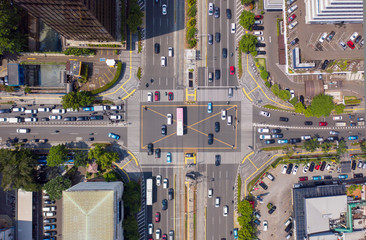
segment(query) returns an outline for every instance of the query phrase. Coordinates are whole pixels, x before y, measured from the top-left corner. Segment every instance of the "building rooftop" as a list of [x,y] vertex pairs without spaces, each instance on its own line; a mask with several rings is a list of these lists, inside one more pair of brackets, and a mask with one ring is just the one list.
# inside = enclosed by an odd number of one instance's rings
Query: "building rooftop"
[[16,220],[17,218],[17,235],[18,239],[27,240],[32,240],[32,232],[33,210],[33,193],[31,192],[27,192],[22,190],[18,190],[17,199],[17,207],[18,205],[17,215]]

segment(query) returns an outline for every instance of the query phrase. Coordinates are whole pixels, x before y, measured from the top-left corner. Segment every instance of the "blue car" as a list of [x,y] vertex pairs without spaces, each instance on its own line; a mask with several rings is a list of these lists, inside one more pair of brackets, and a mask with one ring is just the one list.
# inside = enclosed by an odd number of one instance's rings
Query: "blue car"
[[358,136],[349,136],[348,139],[351,140],[357,140],[358,138]]
[[338,178],[341,179],[347,179],[348,177],[348,175],[346,174],[341,174],[343,175],[339,175]]
[[93,107],[85,107],[84,106],[83,111],[93,111]]
[[238,239],[238,228],[234,228],[233,230],[233,234],[235,239]]
[[277,140],[277,143],[280,144],[287,144],[288,142],[288,140],[286,139],[281,139]]
[[120,138],[120,136],[116,134],[112,133],[109,133],[108,136],[109,137],[113,139],[119,140]]
[[208,105],[208,110],[207,108],[208,113],[212,113],[212,102],[209,102]]
[[167,163],[171,163],[172,159],[171,152],[167,152],[166,159],[167,157]]

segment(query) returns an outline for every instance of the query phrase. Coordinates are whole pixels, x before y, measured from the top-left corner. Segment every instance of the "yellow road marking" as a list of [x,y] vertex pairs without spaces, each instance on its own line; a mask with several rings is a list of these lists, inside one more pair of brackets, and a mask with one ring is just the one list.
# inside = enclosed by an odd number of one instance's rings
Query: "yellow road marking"
[[0,72],[7,70],[6,66],[5,68],[1,69]]
[[122,169],[132,161],[134,159],[129,160],[126,164],[125,164],[120,168]]
[[136,91],[136,89],[133,90],[126,96],[121,99],[124,100],[126,99]]
[[259,84],[257,87],[252,90],[247,94],[249,94],[256,90],[259,86]]
[[246,92],[244,88],[242,88],[242,90],[248,99],[252,102],[253,102],[253,101]]
[[186,198],[187,196],[187,202],[186,200],[187,204],[187,214],[188,212],[187,217],[187,239],[191,239],[189,237],[190,233],[189,235],[189,212],[190,214],[189,207],[189,182],[185,182],[187,186],[187,194]]
[[250,158],[248,158],[248,159],[257,170],[258,170],[258,169],[255,164],[254,164]]
[[27,60],[35,60],[37,58],[27,58]]
[[119,166],[119,165],[114,162],[115,166],[116,166],[121,170],[122,170],[124,174],[125,172],[126,177],[127,176],[129,182],[130,180],[130,178],[125,170],[120,167]]
[[135,162],[136,166],[139,166],[138,162],[136,158],[132,152],[130,151],[127,152],[131,155]]
[[110,82],[111,80],[107,74],[106,73],[105,71],[104,74],[107,78]]
[[128,94],[128,92],[123,88],[122,88],[125,93]]
[[247,158],[250,158],[248,157],[254,154],[254,152],[252,152],[250,153],[244,157],[243,161],[242,159],[242,165],[244,163]]

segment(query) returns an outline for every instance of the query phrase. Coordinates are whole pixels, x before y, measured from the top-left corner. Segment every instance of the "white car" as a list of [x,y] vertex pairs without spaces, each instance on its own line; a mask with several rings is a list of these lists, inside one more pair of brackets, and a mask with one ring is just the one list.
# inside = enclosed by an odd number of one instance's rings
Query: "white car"
[[156,185],[159,186],[161,185],[161,179],[162,179],[161,175],[157,175],[156,178]]
[[292,174],[295,175],[297,174],[298,166],[296,165],[293,169]]
[[156,229],[156,239],[160,239],[161,235],[161,229],[157,228],[159,229]]
[[66,110],[64,109],[54,109],[53,108],[52,113],[56,114],[54,113],[58,114],[62,114],[66,113]]
[[295,93],[294,90],[290,90],[291,98],[291,99],[295,97]]
[[306,172],[310,169],[309,168],[306,164],[303,168],[303,173],[308,173]]
[[259,20],[257,20],[253,23],[256,25],[262,25],[263,23],[263,21]]
[[258,133],[269,133],[269,129],[267,128],[258,128]]
[[212,16],[213,15],[214,5],[213,3],[209,3],[209,7],[208,12],[209,16]]
[[286,174],[287,169],[287,165],[284,165],[281,172],[282,174]]
[[49,119],[52,120],[61,120],[62,118],[62,116],[60,115],[53,115],[49,116]]
[[356,32],[355,32],[351,35],[350,40],[354,41],[358,36],[359,34]]
[[270,117],[272,115],[268,112],[264,111],[260,111],[260,115],[267,117]]
[[167,15],[167,6],[168,5],[164,4],[162,6],[162,15]]
[[263,222],[263,231],[267,231],[268,229],[268,222],[269,221],[265,220]]
[[324,32],[321,36],[319,40],[320,43],[323,43],[326,38],[328,34],[327,32]]
[[232,34],[236,32],[236,24],[235,23],[231,23],[231,32]]
[[264,37],[257,37],[257,40],[260,42],[264,42],[265,41]]
[[213,189],[211,188],[209,189],[208,190],[208,198],[212,198],[213,194]]
[[294,21],[296,22],[291,22],[293,23],[289,24],[289,28],[290,30],[294,28],[298,23],[298,21]]
[[263,32],[261,31],[256,31],[255,30],[254,35],[263,35]]
[[228,206],[226,205],[224,206],[223,207],[223,216],[227,216],[228,214]]
[[167,114],[167,124],[170,125],[172,124],[172,114],[168,113],[170,114]]
[[110,118],[112,120],[121,120],[122,118],[122,116],[120,115],[111,115]]
[[339,133],[340,132],[331,130],[329,133],[329,134],[334,135],[339,135]]
[[311,139],[311,136],[309,135],[304,135],[306,136],[301,136],[301,140],[307,140]]
[[221,120],[226,120],[226,110],[221,110]]
[[148,92],[147,95],[147,100],[148,102],[152,102],[153,100],[153,93],[152,92]]
[[296,5],[292,6],[292,7],[288,9],[288,14],[290,14],[295,11],[298,7],[299,6]]
[[12,108],[12,112],[24,112],[25,110],[25,108],[23,107],[19,108]]
[[122,110],[122,106],[116,105],[118,106],[111,106],[111,110]]
[[326,169],[328,172],[330,169],[331,165],[329,164],[327,164]]
[[262,139],[271,139],[271,135],[260,135],[259,138]]
[[168,188],[169,183],[167,178],[164,178],[163,183],[163,188],[166,189]]
[[153,224],[151,223],[149,224],[148,225],[148,232],[150,235],[153,234]]

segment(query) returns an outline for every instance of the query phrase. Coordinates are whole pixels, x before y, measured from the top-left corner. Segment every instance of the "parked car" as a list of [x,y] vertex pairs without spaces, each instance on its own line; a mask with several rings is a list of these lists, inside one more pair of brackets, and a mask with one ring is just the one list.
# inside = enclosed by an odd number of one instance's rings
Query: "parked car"
[[327,36],[328,35],[327,32],[324,32],[321,36],[319,40],[320,43],[323,43]]
[[333,32],[332,30],[328,36],[327,36],[326,40],[329,42],[332,40],[335,34],[334,30]]
[[264,111],[260,111],[260,115],[267,117],[270,117],[272,115],[268,112]]
[[289,23],[293,21],[296,17],[296,14],[292,14],[288,19],[288,21]]
[[304,125],[312,125],[314,123],[311,121],[306,121],[305,120]]
[[344,51],[347,47],[347,46],[343,41],[339,41],[339,45],[343,48]]
[[265,190],[269,189],[268,188],[268,187],[263,181],[258,184]]
[[312,172],[314,171],[315,163],[313,162],[312,161],[309,167],[309,171]]
[[289,174],[291,174],[293,166],[293,165],[294,164],[290,163],[287,168],[287,169],[286,173]]
[[155,158],[160,158],[161,156],[161,152],[160,148],[157,148],[155,151]]
[[298,40],[300,39],[296,38],[289,43],[292,45],[294,45],[298,43],[300,41]]
[[350,40],[347,42],[347,45],[352,49],[356,48],[355,47],[354,43]]
[[255,18],[255,20],[259,20],[263,19],[263,16],[261,15],[257,15],[253,18]]
[[231,10],[230,9],[226,9],[226,13],[227,19],[231,19],[232,17]]

